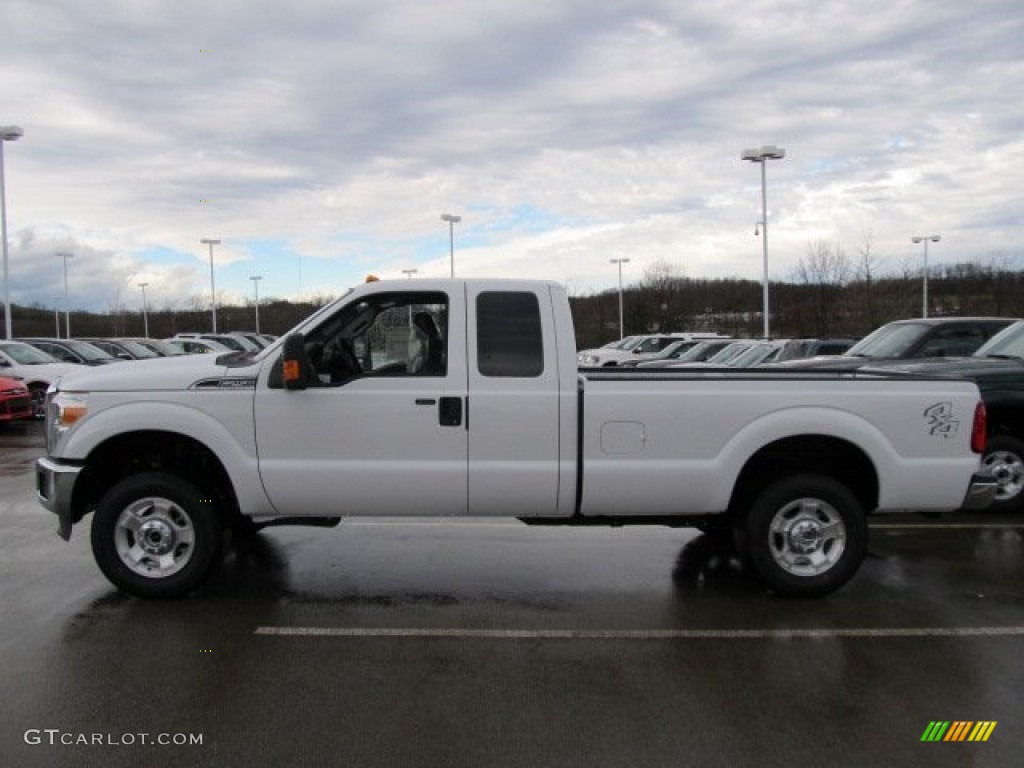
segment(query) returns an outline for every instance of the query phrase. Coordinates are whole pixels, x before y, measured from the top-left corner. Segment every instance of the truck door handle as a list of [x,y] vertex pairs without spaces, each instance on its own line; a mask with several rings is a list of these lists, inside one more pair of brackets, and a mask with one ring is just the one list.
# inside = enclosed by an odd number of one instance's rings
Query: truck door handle
[[462,397],[441,397],[439,408],[439,424],[442,426],[461,426],[462,422]]

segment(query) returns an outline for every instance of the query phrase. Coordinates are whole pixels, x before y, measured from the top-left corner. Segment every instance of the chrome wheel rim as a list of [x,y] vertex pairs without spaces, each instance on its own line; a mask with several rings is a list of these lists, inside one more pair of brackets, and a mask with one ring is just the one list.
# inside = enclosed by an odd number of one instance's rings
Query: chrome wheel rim
[[798,576],[815,576],[826,572],[836,565],[845,549],[847,534],[845,526],[837,509],[825,501],[815,498],[802,498],[790,502],[777,511],[772,519],[769,531],[771,554],[776,564],[788,573]]
[[179,572],[191,560],[195,547],[195,530],[190,517],[179,505],[168,499],[160,497],[147,497],[136,501],[124,509],[118,518],[114,532],[115,548],[122,563],[135,574],[149,578],[164,578]]
[[1024,463],[1019,455],[1009,451],[994,451],[984,458],[983,465],[989,474],[994,477],[997,482],[997,487],[995,497],[997,501],[1004,501],[1016,498],[1024,487]]

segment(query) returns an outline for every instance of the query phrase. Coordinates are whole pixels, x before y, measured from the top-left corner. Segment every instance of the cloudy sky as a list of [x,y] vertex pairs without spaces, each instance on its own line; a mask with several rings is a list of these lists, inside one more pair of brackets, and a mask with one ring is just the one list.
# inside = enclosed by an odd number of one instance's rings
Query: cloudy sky
[[853,254],[866,242],[893,272],[922,260],[910,236],[942,234],[928,254],[933,264],[1007,256],[1024,268],[1024,5],[1018,0],[721,0],[300,0],[292,4],[235,0],[0,0],[0,124],[24,128],[22,140],[4,143],[11,301],[53,306],[64,293],[62,252],[75,254],[68,264],[70,305],[102,311],[141,304],[140,281],[152,307],[185,307],[209,298],[209,255],[200,238],[220,238],[213,253],[220,300],[252,298],[251,275],[262,275],[260,297],[336,294],[371,272],[383,277],[448,275],[449,233],[442,212],[463,217],[455,227],[455,269],[458,276],[544,277],[563,281],[577,294],[615,286],[614,258],[626,258],[624,281],[638,280],[652,263],[669,262],[686,275],[761,277],[760,169],[740,159],[741,150],[771,144],[786,148],[787,158],[767,164],[771,278],[787,279],[812,242],[828,241]]

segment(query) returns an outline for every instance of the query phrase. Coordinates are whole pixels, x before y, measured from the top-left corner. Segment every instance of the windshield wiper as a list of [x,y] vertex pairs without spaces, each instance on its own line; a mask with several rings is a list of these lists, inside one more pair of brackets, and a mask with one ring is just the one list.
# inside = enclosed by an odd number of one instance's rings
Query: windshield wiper
[[1020,360],[1024,359],[1020,355],[997,354],[987,354],[983,357],[991,359],[1014,360]]

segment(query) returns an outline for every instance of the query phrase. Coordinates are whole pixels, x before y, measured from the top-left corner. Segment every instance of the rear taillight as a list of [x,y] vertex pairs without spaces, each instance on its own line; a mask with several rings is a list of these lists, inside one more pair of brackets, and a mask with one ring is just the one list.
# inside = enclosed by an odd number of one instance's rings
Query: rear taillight
[[986,427],[987,417],[985,404],[979,401],[975,410],[971,436],[971,450],[976,453],[980,454],[984,453],[986,446]]

